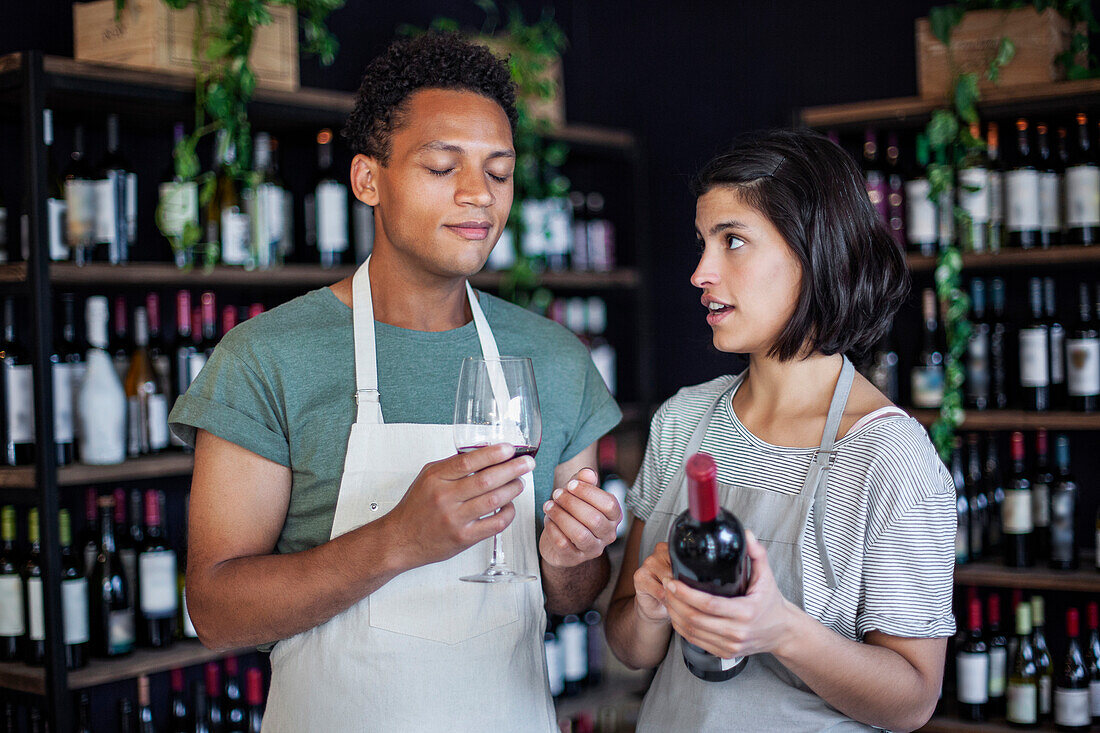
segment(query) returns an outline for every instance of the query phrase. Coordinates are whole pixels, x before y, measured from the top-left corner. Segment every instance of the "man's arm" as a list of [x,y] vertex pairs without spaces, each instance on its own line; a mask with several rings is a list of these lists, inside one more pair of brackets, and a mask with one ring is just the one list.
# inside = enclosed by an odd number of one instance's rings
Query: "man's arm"
[[610,564],[604,549],[616,538],[615,530],[621,518],[621,512],[615,499],[597,486],[598,477],[592,466],[596,464],[597,444],[593,443],[573,458],[555,468],[553,497],[542,508],[546,515],[544,529],[539,544],[543,585],[549,612],[560,614],[576,613],[588,609],[609,580]]
[[304,552],[272,555],[285,520],[290,498],[291,470],[203,430],[198,431],[190,504],[187,582],[189,613],[203,643],[214,650],[253,645],[286,638],[325,622],[408,569],[448,558],[507,527],[516,513],[510,502],[522,489],[521,475],[533,465],[527,457],[512,458],[512,446],[493,446],[425,465],[400,503],[383,517]]

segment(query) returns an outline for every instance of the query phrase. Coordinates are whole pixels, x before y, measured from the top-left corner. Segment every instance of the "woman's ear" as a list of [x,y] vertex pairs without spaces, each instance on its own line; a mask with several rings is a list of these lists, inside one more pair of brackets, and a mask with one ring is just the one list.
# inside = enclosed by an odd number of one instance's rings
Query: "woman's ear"
[[382,167],[378,159],[361,154],[357,154],[353,159],[351,166],[350,177],[351,190],[357,199],[370,206],[376,206],[379,202],[377,184]]

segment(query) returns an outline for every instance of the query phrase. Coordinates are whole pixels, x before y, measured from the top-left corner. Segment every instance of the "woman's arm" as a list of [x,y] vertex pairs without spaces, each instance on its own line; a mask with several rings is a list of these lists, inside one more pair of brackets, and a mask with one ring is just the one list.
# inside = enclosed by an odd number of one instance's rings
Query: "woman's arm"
[[639,568],[639,554],[644,521],[634,519],[628,536],[623,563],[608,611],[605,627],[608,644],[613,652],[624,664],[633,669],[650,668],[657,666],[665,656],[671,633],[668,613],[664,606],[664,582],[672,578],[667,551],[663,553],[655,552]]
[[666,603],[672,627],[687,640],[722,658],[770,652],[829,704],[857,721],[892,730],[913,730],[928,722],[939,695],[947,640],[899,638],[873,631],[866,634],[865,643],[854,642],[832,631],[782,596],[769,567],[765,548],[749,533],[748,551],[753,563],[752,580],[744,597],[724,598],[701,592],[675,580],[666,580]]

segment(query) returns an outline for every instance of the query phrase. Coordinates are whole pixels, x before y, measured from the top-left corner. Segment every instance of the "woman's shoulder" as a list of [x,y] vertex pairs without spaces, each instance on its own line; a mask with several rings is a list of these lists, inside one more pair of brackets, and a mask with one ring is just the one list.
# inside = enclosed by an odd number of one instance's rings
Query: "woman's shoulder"
[[694,426],[711,405],[731,387],[738,375],[723,375],[703,383],[682,387],[659,407],[653,421],[653,428],[666,429],[685,424]]

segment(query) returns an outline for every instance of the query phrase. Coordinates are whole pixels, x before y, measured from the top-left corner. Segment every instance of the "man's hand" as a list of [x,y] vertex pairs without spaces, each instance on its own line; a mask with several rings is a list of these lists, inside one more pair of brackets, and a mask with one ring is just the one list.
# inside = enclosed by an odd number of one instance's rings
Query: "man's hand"
[[539,544],[540,555],[545,563],[560,568],[570,568],[601,556],[605,547],[616,539],[616,528],[623,516],[615,498],[595,485],[597,478],[595,470],[584,468],[575,473],[565,486],[554,491],[551,499],[544,504],[545,520],[544,528]]
[[404,545],[405,557],[416,567],[448,559],[471,546],[504,530],[514,520],[515,508],[510,502],[523,491],[522,475],[531,471],[535,464],[530,456],[513,457],[514,449],[511,445],[499,444],[426,464],[396,507],[377,521],[388,526],[395,541]]

